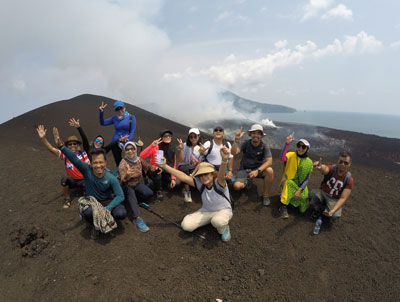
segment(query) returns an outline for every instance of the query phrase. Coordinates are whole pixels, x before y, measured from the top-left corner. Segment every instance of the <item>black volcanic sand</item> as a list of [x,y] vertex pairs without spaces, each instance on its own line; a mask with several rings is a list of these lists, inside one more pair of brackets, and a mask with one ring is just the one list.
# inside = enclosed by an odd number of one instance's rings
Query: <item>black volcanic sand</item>
[[[43,122],[48,128],[57,124],[63,137],[73,134],[77,131],[67,126],[69,117],[78,117],[90,138],[102,132],[109,139],[113,131],[112,127],[98,127],[98,105],[104,100],[109,103],[105,116],[110,116],[112,100],[86,95],[75,99],[56,103],[40,108],[0,125],[1,197],[1,256],[0,285],[1,301],[214,301],[218,299],[231,301],[398,301],[400,294],[400,238],[398,198],[400,194],[398,173],[356,164],[351,168],[356,183],[352,196],[345,206],[343,216],[331,229],[323,228],[319,236],[310,235],[314,225],[309,219],[309,213],[302,215],[290,207],[288,220],[280,220],[278,212],[279,200],[277,184],[282,171],[282,164],[276,160],[273,166],[276,176],[272,191],[272,204],[268,207],[262,206],[259,196],[262,188],[260,180],[256,180],[257,189],[233,194],[237,205],[231,223],[232,240],[228,243],[222,243],[216,231],[211,225],[199,229],[205,240],[183,231],[146,211],[141,213],[151,230],[147,233],[140,233],[128,218],[110,235],[102,235],[98,241],[90,240],[90,231],[78,216],[76,197],[70,209],[63,209],[59,181],[64,172],[63,164],[47,151],[38,138],[33,126]],[[161,128],[172,128],[176,137],[184,138],[188,128],[129,105],[128,110],[136,114],[140,137],[147,145],[155,138]],[[150,203],[154,210],[179,223],[186,214],[200,207],[200,195],[193,193],[193,204],[185,204],[179,189],[166,195],[164,201]],[[309,188],[317,188],[322,177],[314,172]],[[273,156],[277,158],[279,151],[273,150]],[[109,167],[115,168],[110,156]]]

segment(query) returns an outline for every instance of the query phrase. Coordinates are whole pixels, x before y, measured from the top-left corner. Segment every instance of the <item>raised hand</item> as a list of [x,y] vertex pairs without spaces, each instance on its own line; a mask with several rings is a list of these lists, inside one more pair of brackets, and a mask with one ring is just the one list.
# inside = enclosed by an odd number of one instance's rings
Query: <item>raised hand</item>
[[245,132],[243,131],[243,127],[241,126],[239,130],[236,132],[235,137],[235,141],[239,141],[243,136]]
[[55,127],[53,127],[53,134],[55,143],[59,146],[63,145],[63,143],[60,138],[58,129]]
[[38,128],[37,126],[36,130],[38,134],[41,139],[45,137],[46,135],[47,129],[45,129],[44,125],[38,125]]
[[230,153],[229,149],[225,146],[223,146],[220,148],[220,152],[222,160],[222,161],[226,162],[228,160]]
[[152,143],[154,147],[155,147],[162,142],[162,138],[160,138],[155,140],[152,142]]
[[179,150],[183,150],[184,146],[183,141],[181,139],[177,138],[177,141],[179,145]]
[[126,141],[129,136],[129,134],[128,134],[124,136],[118,139],[120,140],[118,141],[122,142]]
[[210,147],[205,148],[203,144],[200,143],[200,147],[199,152],[201,155],[205,155],[205,154]]
[[322,166],[322,159],[321,157],[319,161],[314,161],[313,165],[317,170],[321,170]]
[[291,144],[294,140],[294,132],[293,132],[288,136],[286,138],[286,144]]
[[100,107],[99,106],[99,110],[103,112],[107,105],[108,104],[105,104],[102,100],[102,103]]
[[80,128],[80,124],[79,119],[72,118],[69,120],[69,124],[71,127]]

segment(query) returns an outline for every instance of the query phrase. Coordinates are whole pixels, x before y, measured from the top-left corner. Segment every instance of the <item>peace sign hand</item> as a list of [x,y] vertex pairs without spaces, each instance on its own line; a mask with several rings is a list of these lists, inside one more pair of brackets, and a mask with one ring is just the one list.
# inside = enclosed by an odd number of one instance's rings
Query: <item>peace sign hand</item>
[[155,140],[152,142],[152,143],[154,147],[155,147],[162,142],[162,138],[160,138]]
[[177,139],[179,146],[179,150],[183,150],[184,146],[182,139],[177,138]]
[[100,107],[99,108],[100,111],[103,112],[105,108],[107,105],[108,104],[105,104],[102,100],[102,103]]
[[224,160],[224,162],[228,160],[230,153],[229,149],[225,146],[224,146],[220,148],[220,152],[222,160],[223,162]]
[[294,140],[294,132],[293,132],[288,136],[286,138],[286,144],[291,144]]

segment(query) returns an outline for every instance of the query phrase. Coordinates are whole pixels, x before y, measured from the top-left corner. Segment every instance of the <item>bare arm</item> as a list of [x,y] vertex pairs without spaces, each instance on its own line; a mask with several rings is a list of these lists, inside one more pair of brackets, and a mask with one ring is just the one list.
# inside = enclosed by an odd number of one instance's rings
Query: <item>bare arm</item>
[[58,150],[49,143],[45,136],[46,136],[47,129],[45,129],[44,125],[38,125],[38,127],[36,129],[41,140],[48,150],[55,155],[58,156],[59,153]]
[[347,200],[350,195],[352,190],[350,189],[344,189],[341,194],[340,198],[339,199],[336,203],[332,210],[327,213],[327,217],[328,216],[332,217],[331,216],[340,209]]
[[164,164],[159,165],[159,167],[163,169],[165,172],[169,173],[177,178],[183,182],[184,182],[194,187],[195,185],[193,178],[187,175],[183,172],[173,168],[165,164],[166,160],[164,157],[163,160]]
[[242,127],[236,132],[235,136],[235,139],[231,149],[231,154],[235,156],[236,155],[240,153],[239,142],[242,137],[244,134],[243,127]]
[[226,167],[227,169],[228,159],[230,154],[229,150],[226,146],[222,146],[220,150],[221,157],[222,159],[221,164],[219,169],[217,178],[218,182],[221,187],[225,187],[226,186],[225,175]]
[[184,162],[184,154],[183,149],[184,151],[184,145],[181,139],[177,139],[179,147],[177,148],[179,148],[178,157],[178,163],[180,163]]
[[327,175],[329,173],[329,169],[328,166],[322,164],[322,158],[319,159],[321,160],[313,162],[314,168],[315,168],[320,171],[321,174],[323,175]]

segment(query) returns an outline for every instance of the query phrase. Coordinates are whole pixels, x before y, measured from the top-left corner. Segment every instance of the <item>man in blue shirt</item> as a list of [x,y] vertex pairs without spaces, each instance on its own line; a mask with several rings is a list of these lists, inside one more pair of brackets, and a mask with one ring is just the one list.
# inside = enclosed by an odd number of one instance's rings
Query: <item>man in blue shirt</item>
[[[97,149],[90,153],[92,160],[90,165],[81,161],[77,157],[72,151],[65,147],[60,138],[57,129],[56,129],[54,137],[60,150],[79,170],[84,176],[86,188],[86,195],[95,197],[107,210],[111,211],[111,215],[116,219],[120,220],[125,218],[127,214],[125,207],[121,204],[124,199],[124,194],[116,177],[106,169],[106,164],[107,164],[105,151],[102,149]],[[88,207],[82,214],[86,221],[92,223],[93,221],[92,207]],[[99,232],[93,226],[91,236],[92,239],[97,239]]]

